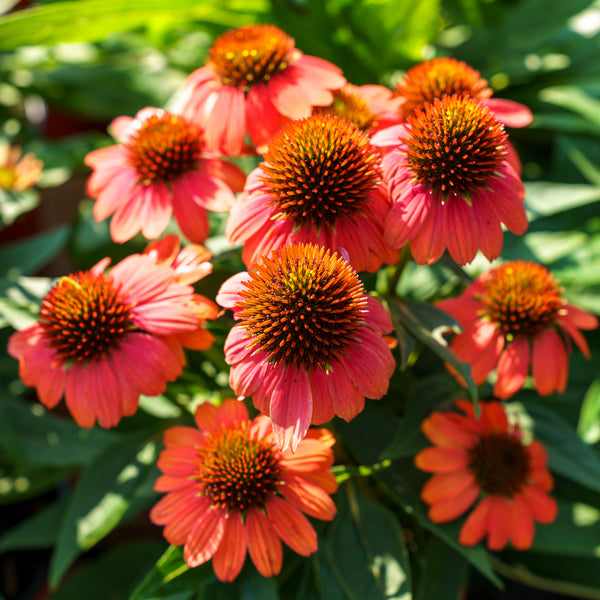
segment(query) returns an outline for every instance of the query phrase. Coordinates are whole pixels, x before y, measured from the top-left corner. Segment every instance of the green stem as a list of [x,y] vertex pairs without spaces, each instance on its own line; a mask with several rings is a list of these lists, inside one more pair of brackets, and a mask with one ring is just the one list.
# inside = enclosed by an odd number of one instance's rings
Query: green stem
[[402,249],[401,253],[397,262],[394,266],[392,274],[390,278],[389,287],[389,293],[391,298],[397,298],[398,296],[396,289],[400,280],[400,278],[410,258],[410,253],[409,244],[406,244]]
[[352,466],[336,465],[331,470],[336,476],[338,483],[341,483],[349,479],[360,477],[369,477],[378,472],[386,469],[390,467],[393,461],[387,459],[369,466],[365,465]]

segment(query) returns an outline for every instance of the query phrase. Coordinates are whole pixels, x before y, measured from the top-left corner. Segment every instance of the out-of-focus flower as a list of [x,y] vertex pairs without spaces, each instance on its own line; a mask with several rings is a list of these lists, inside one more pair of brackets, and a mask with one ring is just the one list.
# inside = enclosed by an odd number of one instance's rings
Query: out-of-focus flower
[[40,178],[43,166],[43,162],[32,153],[28,153],[23,156],[21,148],[17,146],[12,146],[7,142],[0,142],[0,190],[13,191],[19,192],[28,189],[37,183]]
[[553,488],[553,479],[547,468],[547,456],[544,446],[537,440],[525,445],[519,426],[510,423],[501,402],[480,403],[480,416],[476,418],[473,404],[465,400],[459,400],[456,406],[466,414],[434,412],[422,423],[422,432],[435,445],[419,452],[415,458],[417,468],[434,474],[422,489],[421,497],[430,506],[428,515],[433,522],[440,523],[456,519],[477,503],[461,527],[459,542],[467,546],[475,545],[487,536],[487,546],[493,550],[502,550],[510,541],[517,550],[525,550],[531,547],[535,535],[534,521],[551,524],[557,517],[557,502],[547,494]]
[[379,85],[369,85],[357,86],[347,83],[342,89],[333,91],[333,102],[328,106],[314,108],[313,114],[331,114],[352,122],[357,128],[370,134],[381,129],[400,123],[399,110],[401,100],[389,89]]
[[250,421],[244,403],[231,399],[217,407],[208,403],[200,404],[194,418],[199,429],[182,426],[166,430],[164,437],[165,450],[161,453],[157,464],[163,475],[156,481],[155,490],[168,493],[151,511],[150,518],[156,524],[166,526],[163,533],[169,543],[184,546],[184,559],[189,566],[195,567],[211,559],[216,576],[221,581],[233,581],[242,569],[247,550],[259,573],[266,577],[277,575],[282,567],[282,541],[298,554],[306,557],[317,550],[317,535],[305,514],[323,520],[332,520],[337,510],[330,496],[338,488],[335,478],[329,470],[333,463],[331,447],[336,441],[328,431],[311,429],[300,443],[295,454],[280,450],[275,444],[270,420],[263,414]]
[[479,100],[491,109],[497,120],[510,127],[523,127],[529,125],[533,118],[531,111],[524,105],[510,100],[491,97],[493,93],[486,80],[480,77],[480,73],[465,63],[452,58],[440,57],[419,64],[409,69],[404,77],[396,86],[395,93],[401,100],[400,115],[405,120],[426,103],[431,103],[434,99],[449,95],[469,96]]
[[547,269],[536,263],[525,261],[511,261],[481,275],[459,297],[442,300],[437,306],[455,318],[463,330],[453,338],[450,345],[460,359],[471,364],[472,377],[476,383],[482,383],[493,369],[497,369],[497,378],[494,388],[496,398],[505,399],[513,395],[523,386],[530,371],[537,391],[540,395],[565,392],[568,376],[568,355],[572,339],[586,357],[590,357],[588,345],[580,331],[598,327],[598,319],[593,315],[570,304],[563,298],[559,283]]
[[387,190],[381,182],[379,153],[370,144],[368,135],[346,120],[330,115],[314,115],[305,119],[293,122],[278,133],[268,146],[264,162],[249,175],[244,193],[239,196],[232,207],[225,233],[231,242],[244,244],[242,255],[245,265],[250,268],[279,247],[297,242],[313,242],[336,251],[342,248],[347,252],[349,262],[358,271],[376,271],[383,263],[392,264],[398,259],[398,252],[384,243],[383,232],[384,221],[390,209]]
[[167,382],[175,380],[181,373],[184,362],[183,347],[206,349],[212,344],[213,336],[202,327],[208,318],[215,318],[218,310],[214,303],[196,294],[191,286],[183,282],[185,276],[172,263],[157,260],[157,255],[136,255],[127,257],[105,273],[110,260],[105,258],[91,269],[61,278],[43,299],[37,323],[10,336],[8,353],[19,360],[19,374],[25,384],[36,388],[40,402],[49,408],[55,407],[64,395],[69,410],[78,424],[83,427],[92,427],[96,421],[104,428],[116,426],[122,417],[136,413],[140,394],[151,396],[164,392]]
[[111,130],[119,144],[92,151],[85,157],[85,163],[94,170],[87,183],[87,194],[96,200],[92,211],[96,220],[101,221],[112,215],[110,230],[112,239],[120,243],[129,240],[140,231],[148,239],[157,238],[165,230],[173,214],[183,234],[192,242],[201,243],[209,236],[208,211],[228,211],[233,200],[233,192],[242,190],[245,178],[241,170],[233,164],[212,157],[205,152],[202,130],[184,117],[157,108],[144,108],[134,118],[123,116],[112,121]]
[[390,127],[375,134],[371,142],[387,151],[382,160],[383,177],[390,190],[392,206],[385,223],[385,240],[392,248],[399,248],[409,242],[412,255],[418,264],[432,264],[440,258],[446,248],[454,260],[462,265],[472,261],[479,249],[491,261],[500,255],[503,242],[501,223],[514,233],[520,235],[526,231],[528,223],[524,205],[524,187],[519,175],[514,153],[509,150],[505,130],[489,109],[472,97],[453,95],[437,99],[419,109],[402,125]]
[[331,91],[342,87],[346,82],[339,68],[320,58],[305,55],[295,47],[293,39],[273,25],[252,25],[229,31],[217,38],[210,50],[205,65],[189,75],[181,92],[173,104],[174,108],[198,123],[204,130],[209,148],[233,156],[241,154],[244,150],[244,138],[247,133],[255,147],[263,146],[286,123],[309,116],[313,107],[329,105],[333,99]]
[[379,399],[386,393],[396,364],[382,335],[393,330],[389,315],[378,301],[365,295],[363,287],[355,272],[341,256],[317,245],[300,243],[282,247],[250,273],[241,273],[224,282],[217,296],[219,305],[232,309],[239,322],[230,331],[225,344],[225,360],[231,365],[230,386],[239,397],[252,396],[255,407],[271,417],[276,441],[281,448],[295,450],[311,424],[321,424],[337,415],[347,420],[354,418],[364,407],[365,397]]

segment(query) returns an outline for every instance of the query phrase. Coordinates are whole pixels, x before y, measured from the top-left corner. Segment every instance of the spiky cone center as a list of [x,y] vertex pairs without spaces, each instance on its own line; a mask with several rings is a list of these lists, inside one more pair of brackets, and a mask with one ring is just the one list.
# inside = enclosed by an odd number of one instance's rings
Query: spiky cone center
[[170,182],[193,170],[197,170],[201,156],[202,134],[199,128],[183,117],[169,113],[164,110],[145,119],[141,125],[125,145],[129,152],[129,162],[137,170],[139,181],[145,184],[156,182]]
[[487,187],[491,181],[498,176],[498,171],[507,153],[505,148],[507,135],[502,124],[496,120],[491,111],[475,99],[455,95],[443,97],[423,106],[407,119],[408,134],[400,139],[406,146],[406,161],[417,181],[443,194],[445,198],[457,195],[468,198],[476,190]]
[[481,78],[480,73],[465,63],[452,58],[437,58],[417,65],[408,70],[405,76],[395,88],[395,94],[406,100],[402,105],[402,111],[405,117],[413,113],[417,108],[421,108],[424,104],[433,102],[434,99],[449,95],[468,96],[479,99],[490,97],[492,93],[485,79]]
[[359,213],[366,202],[370,191],[379,183],[379,172],[380,156],[370,144],[368,136],[348,121],[335,116],[315,114],[305,119],[293,122],[277,134],[270,143],[261,168],[265,175],[262,179],[268,193],[272,198],[271,203],[283,218],[291,220],[297,227],[312,224],[317,228],[334,226],[337,219]]
[[511,339],[518,335],[533,337],[537,334],[553,325],[566,303],[562,296],[562,289],[549,271],[540,265],[525,261],[514,261],[500,266],[489,273],[487,279],[483,283],[484,292],[478,298],[483,304],[482,313],[494,323],[507,338]]
[[219,77],[222,84],[235,87],[241,87],[247,92],[255,83],[268,83],[273,76],[283,71],[294,59],[295,40],[273,25],[253,25],[231,30],[218,37],[210,49],[206,62],[214,68]]
[[60,279],[42,301],[39,316],[39,321],[47,341],[64,362],[85,364],[102,359],[111,353],[134,327],[132,322],[131,305],[125,303],[111,279],[101,274],[95,275],[88,271],[74,274]]
[[348,346],[356,341],[359,328],[363,326],[366,303],[363,286],[353,268],[339,255],[316,245],[308,244],[296,244],[281,248],[250,273],[251,279],[245,283],[247,289],[240,292],[242,299],[238,305],[241,310],[238,314],[243,321],[242,325],[253,349],[257,352],[266,352],[270,362],[309,370],[315,366],[328,371],[334,362],[341,357]]
[[194,476],[200,487],[201,493],[210,498],[214,505],[233,511],[243,512],[250,508],[263,506],[268,497],[277,492],[281,471],[279,465],[280,453],[273,445],[251,433],[249,421],[239,423],[223,425],[220,430],[206,434],[204,446],[197,447],[197,465]]
[[469,468],[474,475],[475,481],[483,493],[510,498],[520,493],[523,487],[529,480],[531,473],[531,467],[529,455],[526,448],[518,436],[507,433],[493,433],[481,437],[477,443],[469,450]]
[[363,131],[369,131],[376,123],[377,117],[369,108],[367,101],[358,95],[347,90],[341,89],[332,91],[334,99],[331,105],[324,107],[315,107],[312,111],[316,114],[330,114],[341,118],[352,123],[359,129]]

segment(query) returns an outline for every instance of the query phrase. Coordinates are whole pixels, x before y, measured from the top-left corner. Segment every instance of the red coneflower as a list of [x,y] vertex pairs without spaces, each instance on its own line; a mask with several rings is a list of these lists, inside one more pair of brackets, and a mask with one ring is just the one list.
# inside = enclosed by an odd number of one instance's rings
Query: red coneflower
[[122,417],[135,414],[140,394],[152,396],[164,392],[167,381],[174,381],[181,373],[184,360],[182,346],[198,349],[208,348],[214,339],[202,326],[207,319],[216,317],[217,306],[195,294],[192,287],[182,282],[181,276],[168,263],[158,264],[155,256],[133,255],[126,258],[105,273],[110,259],[102,260],[90,270],[76,273],[61,278],[43,299],[37,323],[10,336],[8,353],[19,360],[19,374],[25,384],[36,388],[40,402],[49,408],[55,407],[64,395],[68,409],[80,426],[90,428],[97,419],[100,426],[108,428],[117,425]]
[[462,525],[459,537],[460,544],[470,546],[475,545],[487,536],[487,546],[493,550],[502,550],[510,541],[517,550],[525,550],[531,547],[534,537],[534,522],[552,523],[557,517],[557,502],[548,495],[553,486],[553,480],[547,468],[547,455],[544,447],[538,440],[525,445],[518,425],[510,424],[502,404],[498,402],[480,403],[480,416],[476,419],[473,403],[460,399],[456,404],[465,414],[434,412],[422,424],[422,432],[435,445],[419,452],[414,460],[419,469],[434,474],[422,489],[421,497],[430,506],[428,514],[432,522],[441,523],[456,519],[476,503],[475,507]]
[[161,453],[157,464],[162,473],[155,485],[156,491],[168,493],[151,511],[150,518],[156,525],[166,525],[163,534],[169,543],[184,546],[184,559],[189,566],[195,567],[211,559],[216,576],[220,581],[233,581],[241,571],[247,551],[260,574],[266,577],[277,575],[282,567],[282,541],[298,554],[306,557],[317,550],[317,535],[304,513],[320,520],[332,520],[337,509],[329,496],[337,490],[336,479],[329,470],[333,463],[331,447],[336,441],[327,430],[310,430],[298,446],[296,453],[283,452],[275,445],[270,420],[262,414],[251,421],[243,403],[231,398],[218,407],[206,402],[198,407],[194,418],[199,429],[182,426],[169,429],[164,434],[165,450]]
[[225,360],[231,365],[230,384],[237,396],[252,396],[256,408],[271,417],[276,440],[281,449],[295,449],[310,425],[323,423],[337,415],[349,421],[363,409],[365,397],[380,399],[386,392],[396,364],[382,335],[393,330],[390,317],[379,302],[367,296],[355,272],[340,255],[312,244],[294,244],[280,249],[249,273],[240,273],[224,283],[216,298],[220,305],[232,309],[238,322],[229,333],[225,345]]
[[599,322],[595,316],[570,304],[563,298],[559,283],[547,269],[536,263],[525,261],[511,261],[481,275],[459,297],[442,300],[437,306],[455,318],[463,330],[449,344],[460,359],[471,364],[472,377],[476,383],[482,383],[493,369],[497,369],[497,378],[494,388],[494,395],[502,400],[510,397],[522,387],[530,370],[536,390],[541,395],[565,392],[568,376],[568,356],[572,339],[586,357],[590,357],[589,348],[580,331],[597,328]]
[[101,221],[112,215],[110,230],[114,242],[125,242],[141,231],[147,239],[157,238],[166,228],[173,214],[183,234],[192,242],[201,243],[209,236],[208,211],[228,211],[233,199],[233,191],[242,190],[245,178],[239,168],[225,161],[211,157],[205,153],[202,130],[183,117],[157,108],[144,108],[134,118],[123,116],[112,121],[111,130],[119,144],[92,151],[85,157],[85,163],[94,170],[87,183],[87,194],[96,200],[92,211],[96,220]]
[[320,58],[305,55],[295,47],[294,40],[278,28],[271,25],[252,25],[229,31],[217,38],[209,52],[206,64],[189,75],[173,106],[191,119],[199,123],[204,130],[209,148],[233,156],[238,155],[244,151],[244,138],[247,133],[255,147],[263,146],[284,125],[291,121],[309,116],[314,106],[330,105],[333,99],[331,91],[342,87],[346,82],[339,68]]
[[244,193],[240,195],[232,207],[226,229],[226,233],[231,243],[244,243],[242,258],[249,268],[278,248],[296,242],[315,243],[337,251],[343,248],[347,253],[349,262],[358,271],[376,271],[383,263],[392,264],[398,259],[398,252],[392,249],[384,242],[383,228],[390,206],[387,190],[381,182],[379,153],[370,144],[368,135],[357,128],[350,122],[335,116],[318,114],[305,119],[293,122],[278,133],[270,143],[263,163],[249,175]]
[[389,188],[392,206],[385,223],[385,241],[394,248],[400,248],[409,242],[412,255],[418,264],[432,264],[440,258],[446,248],[454,260],[462,265],[472,261],[479,248],[490,261],[499,256],[503,242],[501,223],[514,233],[521,235],[527,230],[528,223],[524,205],[524,186],[519,176],[514,154],[509,151],[504,127],[484,105],[469,96],[452,95],[437,99],[417,110],[404,124],[382,130],[373,136],[372,143],[388,150],[382,161],[383,177]]

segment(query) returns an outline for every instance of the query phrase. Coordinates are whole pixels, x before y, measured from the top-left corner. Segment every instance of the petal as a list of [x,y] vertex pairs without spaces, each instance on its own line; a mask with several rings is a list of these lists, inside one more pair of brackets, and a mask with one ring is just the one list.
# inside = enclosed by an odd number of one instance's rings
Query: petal
[[536,390],[542,397],[553,393],[563,393],[566,389],[568,373],[568,358],[564,344],[559,335],[553,329],[547,329],[534,337],[532,353],[532,373]]
[[494,386],[493,394],[500,399],[506,399],[513,395],[523,386],[529,369],[530,355],[529,342],[526,338],[520,337],[516,337],[504,350],[500,356],[497,368],[497,380]]
[[296,508],[286,501],[274,495],[265,503],[265,508],[274,530],[281,539],[293,550],[297,553],[303,556],[307,556],[315,552],[318,546],[316,532],[306,517]]
[[224,509],[216,507],[213,505],[199,517],[191,530],[184,547],[184,560],[190,567],[194,567],[204,563],[211,558],[216,552],[224,535],[226,514]]
[[469,463],[470,458],[468,452],[461,448],[437,447],[429,447],[419,452],[415,457],[415,463],[418,468],[427,472],[442,473],[465,469]]
[[449,199],[443,206],[442,234],[449,253],[456,263],[460,265],[464,265],[472,261],[478,251],[480,240],[480,234],[477,220],[473,215],[474,211],[460,195],[455,198]]
[[470,448],[475,444],[478,438],[476,433],[460,426],[461,421],[457,421],[455,414],[449,415],[439,412],[434,412],[422,422],[421,428],[425,436],[433,443],[438,446],[463,448]]
[[511,501],[507,499],[492,495],[489,516],[488,541],[488,547],[492,550],[501,550],[505,547],[509,540],[511,512]]
[[225,520],[225,531],[220,545],[217,551],[213,557],[213,568],[218,579],[224,582],[231,582],[237,577],[243,566],[246,555],[246,544],[244,528],[240,513],[236,512],[231,512]]
[[282,495],[295,506],[310,516],[323,520],[332,520],[337,512],[336,506],[333,501],[325,490],[300,476],[294,475],[290,473],[285,473],[281,476],[281,480],[286,483],[281,489]]
[[181,504],[178,511],[173,513],[170,518],[163,531],[163,536],[171,545],[184,545],[196,523],[210,508],[210,503],[206,498],[196,495],[192,500],[184,504]]
[[482,540],[485,536],[489,528],[490,512],[492,500],[492,496],[486,496],[478,504],[469,515],[466,519],[461,529],[459,536],[459,543],[466,546],[473,546]]
[[534,519],[539,522],[544,523],[550,523],[555,521],[558,513],[558,505],[556,500],[546,494],[533,486],[525,486],[521,493],[523,499],[527,504]]
[[279,574],[282,565],[283,553],[280,539],[274,530],[268,518],[258,509],[258,508],[254,507],[248,510],[245,525],[246,541],[250,557],[260,574],[264,577],[270,577]]
[[472,472],[467,469],[458,471],[454,471],[447,473],[439,473],[430,478],[423,487],[421,493],[421,497],[427,504],[432,504],[447,500],[452,498],[466,489],[473,486],[474,482],[474,477]]
[[533,542],[535,531],[532,514],[526,502],[518,495],[514,497],[511,507],[509,520],[507,524],[510,529],[509,536],[512,545],[518,550],[526,550],[530,548]]
[[468,510],[478,497],[481,489],[473,483],[462,490],[442,500],[437,501],[432,504],[428,512],[429,518],[435,523],[447,522],[456,518]]

